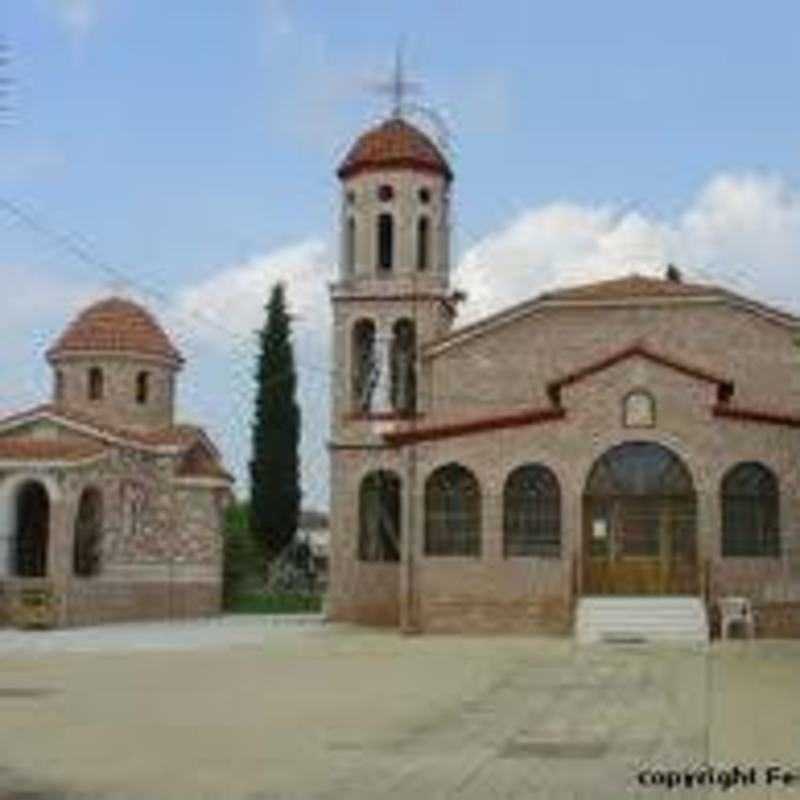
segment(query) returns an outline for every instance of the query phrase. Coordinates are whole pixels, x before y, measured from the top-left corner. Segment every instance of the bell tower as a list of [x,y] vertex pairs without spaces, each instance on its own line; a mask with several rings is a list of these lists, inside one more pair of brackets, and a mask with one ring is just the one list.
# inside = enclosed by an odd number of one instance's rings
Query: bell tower
[[400,59],[392,88],[395,98],[393,114],[358,137],[337,170],[340,186],[338,275],[331,287],[333,333],[330,459],[331,554],[328,611],[331,619],[413,627],[411,608],[414,541],[413,501],[414,495],[413,454],[388,444],[383,435],[388,429],[427,412],[429,383],[420,348],[448,332],[454,319],[456,298],[449,290],[450,203],[453,174],[445,156],[430,137],[403,115],[403,83]]
[[424,381],[419,372],[419,345],[445,332],[452,320],[452,304],[449,298],[449,224],[452,171],[439,149],[426,134],[397,113],[358,138],[337,171],[341,184],[339,280],[331,287],[334,310],[334,356],[337,367],[333,403],[333,431],[341,430],[345,420],[408,416],[419,412],[424,403]]

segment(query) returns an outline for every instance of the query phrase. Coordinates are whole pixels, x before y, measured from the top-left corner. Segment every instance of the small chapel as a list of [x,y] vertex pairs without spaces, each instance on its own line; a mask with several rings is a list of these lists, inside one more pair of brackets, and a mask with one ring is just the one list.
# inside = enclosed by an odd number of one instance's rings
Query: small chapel
[[611,280],[551,289],[466,325],[458,325],[458,310],[467,298],[450,285],[450,210],[455,174],[434,138],[398,112],[359,136],[339,166],[341,248],[337,278],[331,287],[334,362],[331,411],[331,567],[328,606],[331,619],[417,631],[570,633],[577,609],[585,598],[692,598],[710,613],[720,597],[745,598],[754,610],[758,636],[800,636],[800,317],[717,285],[689,282],[672,266],[657,277],[623,273]]
[[114,621],[211,615],[220,611],[222,575],[222,512],[230,498],[233,479],[223,467],[219,451],[201,427],[175,422],[176,380],[185,360],[147,308],[115,295],[89,306],[75,318],[46,354],[52,377],[51,401],[0,420],[0,622],[15,624],[31,617],[25,612],[32,596],[48,606],[34,623],[49,626],[72,626]]

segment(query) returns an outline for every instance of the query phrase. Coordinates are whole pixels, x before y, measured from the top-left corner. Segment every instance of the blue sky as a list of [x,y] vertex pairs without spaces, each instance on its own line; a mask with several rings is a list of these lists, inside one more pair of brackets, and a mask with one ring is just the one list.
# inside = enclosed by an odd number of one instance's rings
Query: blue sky
[[[55,231],[81,233],[97,256],[157,291],[153,298],[136,287],[125,290],[150,304],[171,328],[191,359],[180,398],[183,413],[206,421],[238,475],[244,478],[252,385],[252,331],[271,280],[285,278],[298,316],[298,346],[306,421],[304,444],[306,494],[317,505],[324,504],[328,348],[325,285],[332,275],[337,160],[358,132],[383,114],[388,104],[369,87],[390,71],[395,45],[404,36],[409,73],[425,87],[419,99],[437,110],[447,124],[457,192],[455,243],[458,281],[470,291],[472,317],[552,285],[633,271],[660,271],[666,259],[676,260],[697,278],[712,279],[796,310],[800,248],[800,102],[800,7],[795,3],[492,2],[292,2],[288,0],[8,0],[0,6],[0,34],[14,47],[12,123],[0,128],[0,197],[32,210]],[[111,291],[109,278],[0,211],[0,268],[14,289],[0,296],[6,332],[0,350],[0,411],[19,408],[46,393],[49,382],[41,351],[86,299]]]

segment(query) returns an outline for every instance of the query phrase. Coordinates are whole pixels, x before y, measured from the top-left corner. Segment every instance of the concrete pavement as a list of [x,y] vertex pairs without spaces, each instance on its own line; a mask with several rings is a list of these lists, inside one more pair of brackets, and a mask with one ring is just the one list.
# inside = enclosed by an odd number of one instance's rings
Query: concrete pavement
[[790,797],[800,794],[800,776],[794,787],[767,787],[761,770],[770,764],[800,770],[800,642],[733,642],[701,650],[616,646],[577,649],[570,640],[516,637],[401,637],[397,633],[336,626],[266,627],[258,617],[240,617],[206,622],[118,626],[37,634],[0,631],[0,782],[9,797],[45,800],[240,798],[544,798],[697,797],[705,792],[639,785],[637,773],[650,768],[650,780],[670,769],[684,769],[703,764],[757,766],[759,783],[736,792],[735,797]]

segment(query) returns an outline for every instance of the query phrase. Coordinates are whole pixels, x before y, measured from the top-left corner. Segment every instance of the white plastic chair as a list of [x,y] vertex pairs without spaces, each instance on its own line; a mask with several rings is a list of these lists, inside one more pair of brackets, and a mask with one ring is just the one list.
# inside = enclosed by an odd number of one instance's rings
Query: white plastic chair
[[729,638],[729,629],[732,624],[742,623],[748,638],[755,638],[755,627],[752,606],[748,598],[740,597],[725,597],[718,600],[718,607],[720,611],[720,631],[721,639],[725,640]]

